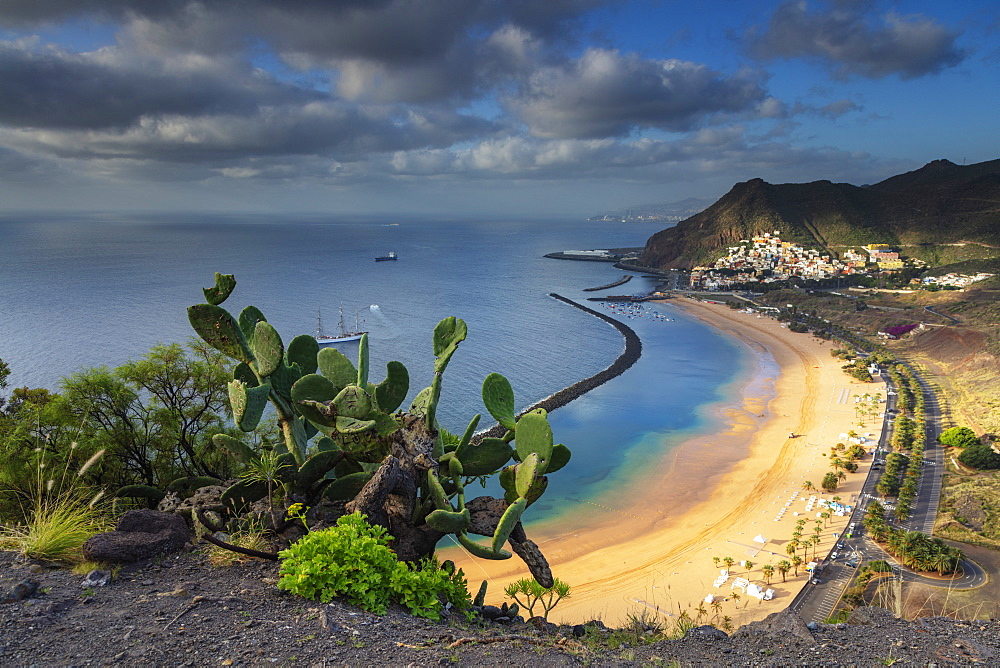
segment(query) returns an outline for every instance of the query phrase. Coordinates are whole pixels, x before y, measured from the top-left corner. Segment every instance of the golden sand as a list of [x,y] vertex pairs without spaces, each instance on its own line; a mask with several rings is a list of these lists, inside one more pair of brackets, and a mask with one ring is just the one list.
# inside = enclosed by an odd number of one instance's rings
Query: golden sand
[[[621,495],[631,507],[606,508],[589,506],[586,521],[570,523],[573,529],[561,531],[553,524],[532,525],[530,533],[550,562],[555,576],[572,585],[572,597],[560,603],[549,619],[570,624],[597,618],[610,625],[625,625],[629,616],[655,612],[674,620],[683,610],[694,619],[704,610],[699,622],[721,625],[726,617],[734,627],[758,619],[787,606],[808,579],[801,567],[797,577],[790,571],[784,583],[776,570],[768,585],[759,567],[790,558],[784,551],[799,518],[808,519],[804,535],[811,536],[820,507],[805,512],[809,496],[828,499],[835,495],[852,505],[870,464],[870,456],[833,494],[803,490],[803,482],[810,481],[818,488],[829,467],[830,448],[847,432],[871,433],[876,440],[881,424],[870,419],[860,427],[854,401],[855,395],[884,393],[883,383],[860,384],[842,372],[840,361],[830,356],[831,343],[790,331],[773,319],[733,311],[727,307],[684,299],[669,302],[755,350],[767,349],[780,368],[773,398],[766,403],[758,381],[744,388],[742,404],[723,408],[724,432],[693,437],[650,468],[650,477],[636,485],[642,492]],[[498,562],[450,553],[467,574],[472,592],[484,578],[490,581],[487,603],[501,603],[504,585],[528,574],[519,558]],[[824,557],[847,522],[847,517],[832,517],[822,532],[817,554]],[[774,599],[762,602],[731,586],[737,577],[774,590]],[[711,557],[732,557],[736,562],[727,581],[718,588],[712,585],[721,572]],[[754,563],[751,572],[738,564],[744,559]],[[703,602],[712,594],[722,605]],[[765,545],[753,541],[759,534],[768,539]]]

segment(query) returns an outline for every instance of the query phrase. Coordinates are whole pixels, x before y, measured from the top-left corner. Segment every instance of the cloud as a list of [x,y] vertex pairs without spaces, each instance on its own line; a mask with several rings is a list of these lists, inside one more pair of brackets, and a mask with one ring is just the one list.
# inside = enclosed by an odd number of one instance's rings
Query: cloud
[[638,128],[653,128],[670,131],[685,131],[703,125],[713,113],[746,111],[765,99],[766,93],[757,78],[746,72],[729,78],[703,65],[679,60],[648,60],[613,50],[590,48],[577,60],[561,65],[542,68],[532,75],[525,85],[505,103],[528,126],[535,136],[551,138],[592,138],[624,136]]
[[249,113],[260,106],[307,103],[318,98],[318,93],[283,84],[260,72],[245,68],[238,72],[200,58],[167,62],[136,58],[111,48],[87,54],[74,54],[51,48],[35,48],[23,41],[0,43],[0,115],[0,124],[29,128],[125,128],[150,115],[195,115],[213,113]]
[[905,80],[932,74],[957,65],[968,55],[956,45],[958,33],[925,16],[888,13],[876,21],[867,16],[870,2],[834,2],[824,10],[810,12],[805,0],[797,0],[780,5],[765,28],[756,27],[744,35],[747,50],[754,56],[765,60],[803,58],[812,58],[824,63],[841,79],[853,75],[871,78],[881,78],[895,74]]
[[444,147],[482,135],[494,126],[489,122],[452,113],[422,114],[411,112],[394,115],[381,108],[369,109],[328,101],[298,106],[260,108],[250,115],[219,114],[196,116],[165,114],[144,117],[126,128],[21,130],[0,134],[0,140],[22,149],[66,158],[91,159],[126,158],[240,168],[243,162],[261,158],[273,160],[305,156],[317,156],[336,161],[357,161],[370,154],[431,147]]
[[282,0],[72,0],[6,0],[0,4],[0,23],[29,26],[88,17],[121,23],[121,40],[131,43],[133,51],[161,55],[188,53],[216,56],[242,51],[267,51],[295,70],[334,70],[333,83],[346,98],[379,102],[419,102],[465,97],[495,82],[490,77],[508,77],[489,36],[513,30],[550,44],[570,42],[578,31],[580,19],[588,10],[620,0],[420,0]]

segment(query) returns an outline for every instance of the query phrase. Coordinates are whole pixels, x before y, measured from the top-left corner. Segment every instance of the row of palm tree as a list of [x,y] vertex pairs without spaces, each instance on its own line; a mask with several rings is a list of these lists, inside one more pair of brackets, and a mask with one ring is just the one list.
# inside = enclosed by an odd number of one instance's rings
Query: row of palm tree
[[863,524],[870,536],[888,552],[898,558],[901,564],[913,570],[926,572],[936,571],[941,575],[954,572],[958,569],[959,563],[965,556],[962,550],[945,544],[943,540],[931,537],[919,531],[909,531],[890,527],[885,519],[885,508],[877,501],[873,501],[869,506]]

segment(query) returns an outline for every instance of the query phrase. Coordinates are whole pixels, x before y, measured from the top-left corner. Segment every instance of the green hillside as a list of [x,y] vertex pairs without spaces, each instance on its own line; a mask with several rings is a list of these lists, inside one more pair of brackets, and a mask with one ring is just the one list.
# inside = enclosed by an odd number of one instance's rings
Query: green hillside
[[802,184],[770,184],[758,178],[735,185],[731,191],[704,211],[650,237],[639,263],[658,268],[689,268],[719,258],[728,247],[757,234],[780,230],[782,239],[836,253],[840,247],[873,243],[918,247],[910,255],[935,256],[928,247],[969,242],[977,245],[976,257],[1000,257],[1000,159],[963,167],[941,159],[918,169],[866,187],[824,181]]

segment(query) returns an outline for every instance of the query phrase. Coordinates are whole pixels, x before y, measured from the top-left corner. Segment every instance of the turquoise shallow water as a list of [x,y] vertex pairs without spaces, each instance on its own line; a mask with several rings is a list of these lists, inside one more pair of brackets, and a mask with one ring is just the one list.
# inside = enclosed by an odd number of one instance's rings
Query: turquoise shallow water
[[[609,365],[623,349],[622,337],[606,323],[546,296],[551,291],[579,301],[593,295],[582,289],[613,282],[621,273],[606,264],[543,259],[546,252],[570,249],[639,246],[658,228],[647,225],[615,225],[570,221],[479,221],[385,220],[349,221],[309,217],[239,219],[207,216],[116,218],[62,216],[0,219],[0,355],[12,368],[11,384],[57,388],[58,379],[86,366],[115,365],[139,356],[157,342],[185,341],[191,334],[184,308],[202,300],[201,287],[210,285],[214,271],[236,274],[239,285],[227,306],[236,311],[253,302],[286,338],[315,329],[317,307],[331,325],[338,306],[365,314],[372,344],[373,370],[396,358],[408,366],[412,380],[411,397],[432,379],[431,331],[438,319],[452,314],[467,320],[470,333],[446,373],[441,421],[458,432],[475,412],[484,412],[479,395],[482,379],[493,370],[509,376],[520,408],[527,406]],[[556,437],[574,450],[571,465],[551,477],[549,491],[530,511],[529,520],[580,510],[581,500],[610,502],[686,436],[717,428],[713,406],[736,401],[755,359],[749,350],[667,305],[650,305],[673,321],[644,317],[625,320],[643,338],[643,356],[628,372],[551,414]],[[639,277],[612,292],[646,292],[654,284]],[[399,262],[373,262],[390,249],[399,253]],[[355,344],[343,344],[344,352],[353,356]]]

